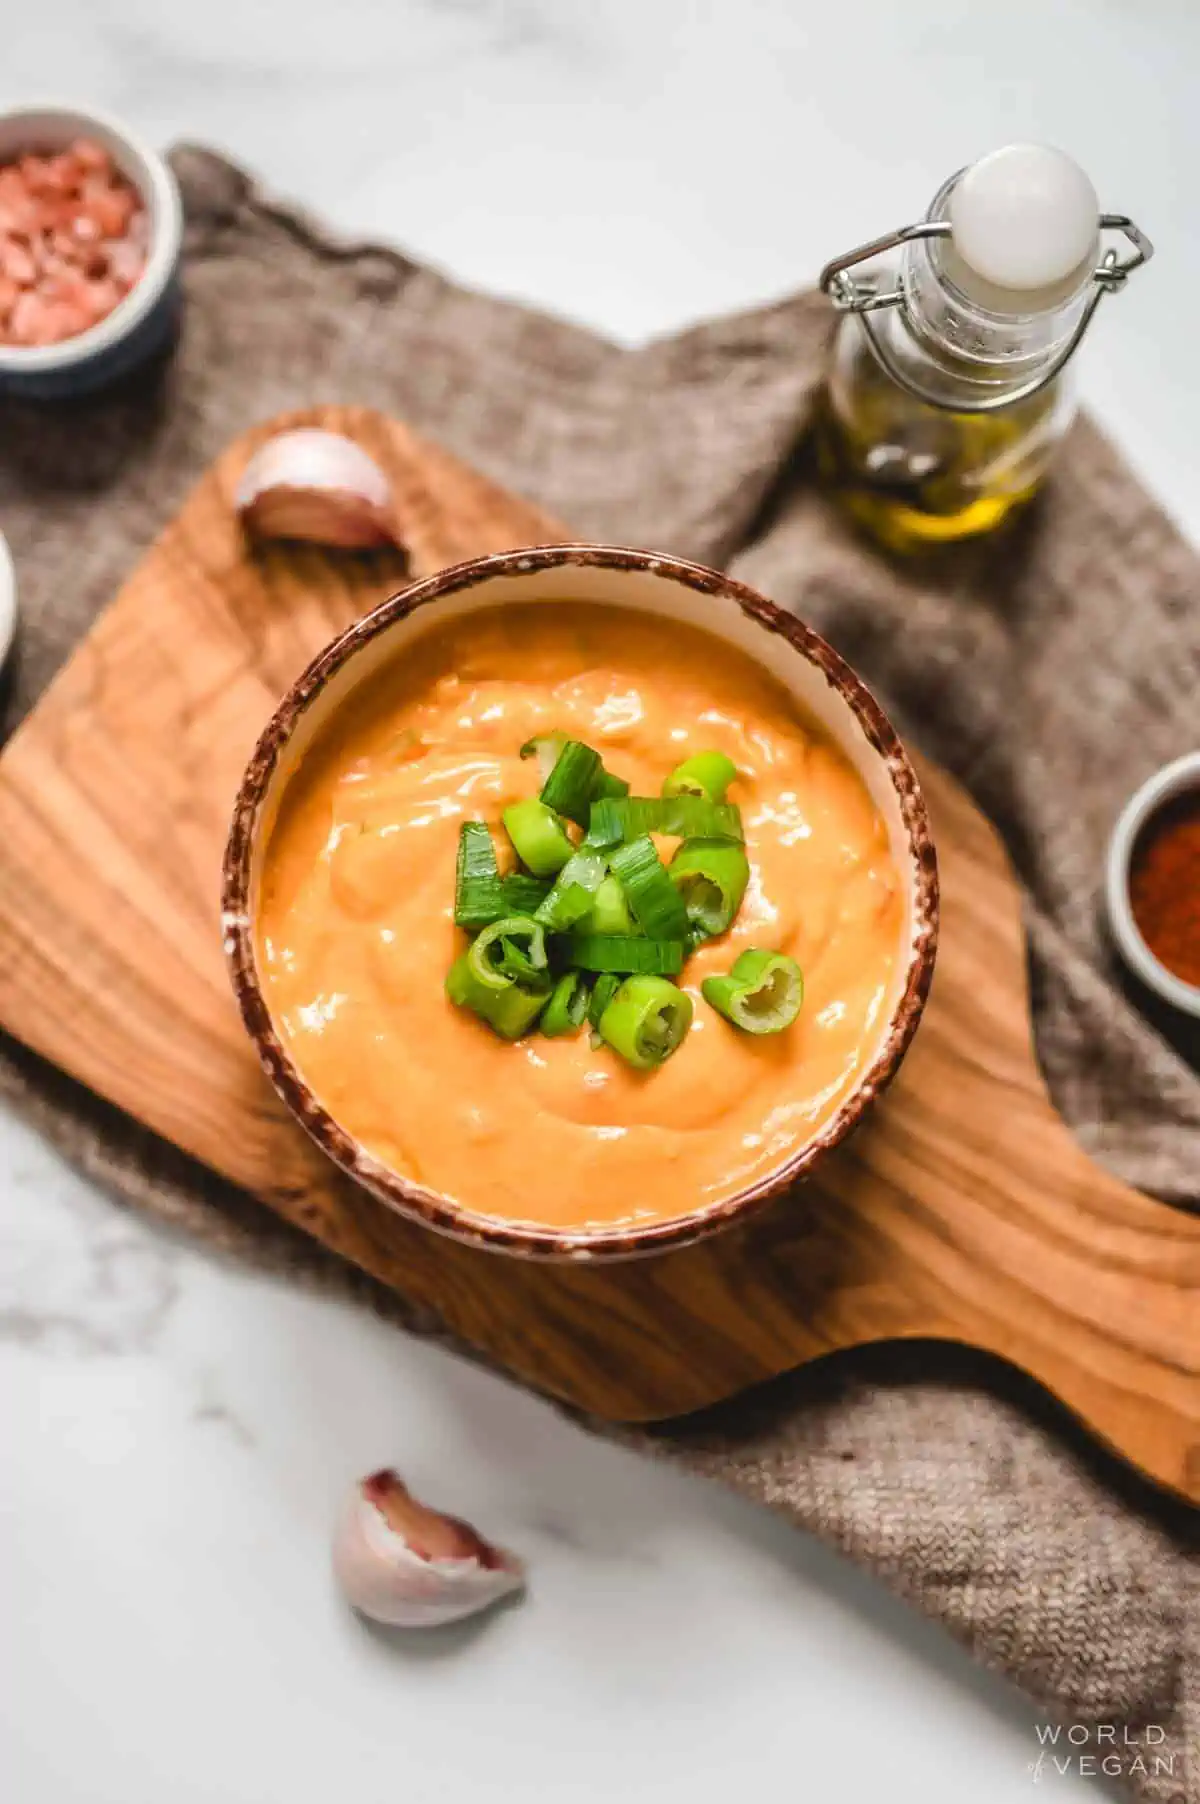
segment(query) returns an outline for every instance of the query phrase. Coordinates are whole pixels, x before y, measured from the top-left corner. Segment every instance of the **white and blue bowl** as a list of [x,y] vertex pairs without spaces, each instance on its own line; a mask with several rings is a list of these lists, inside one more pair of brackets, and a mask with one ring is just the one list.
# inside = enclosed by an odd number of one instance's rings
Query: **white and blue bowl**
[[27,347],[0,344],[0,394],[53,400],[81,395],[106,386],[163,351],[175,334],[179,305],[178,275],[182,244],[182,205],[174,175],[163,158],[122,125],[102,114],[49,103],[0,112],[0,164],[26,151],[57,151],[82,136],[104,145],[121,171],[138,189],[147,210],[150,229],[146,264],[139,281],[107,317],[82,333],[50,346]]

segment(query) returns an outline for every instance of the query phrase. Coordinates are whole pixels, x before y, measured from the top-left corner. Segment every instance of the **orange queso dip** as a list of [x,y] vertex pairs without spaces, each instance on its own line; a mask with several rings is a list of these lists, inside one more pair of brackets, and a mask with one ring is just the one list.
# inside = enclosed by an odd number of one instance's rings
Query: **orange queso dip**
[[[318,1100],[377,1160],[477,1214],[572,1228],[672,1219],[725,1198],[782,1166],[839,1107],[875,1047],[901,946],[903,902],[883,823],[850,761],[817,728],[799,721],[795,701],[749,657],[693,628],[604,606],[544,603],[484,611],[432,632],[352,695],[291,776],[264,852],[257,916],[258,954],[265,995],[283,1043]],[[723,750],[739,769],[728,798],[740,805],[752,876],[732,930],[696,950],[679,981],[692,994],[695,1018],[684,1045],[656,1071],[640,1072],[587,1036],[503,1040],[444,995],[444,975],[467,941],[453,923],[457,831],[464,818],[498,822],[503,807],[538,790],[536,769],[518,756],[523,741],[557,730],[592,745],[637,794],[658,795],[664,774],[695,751]],[[740,1033],[701,999],[700,984],[752,945],[790,953],[805,973],[805,1005],[789,1029],[763,1037]],[[505,869],[504,831],[496,827],[496,853]]]

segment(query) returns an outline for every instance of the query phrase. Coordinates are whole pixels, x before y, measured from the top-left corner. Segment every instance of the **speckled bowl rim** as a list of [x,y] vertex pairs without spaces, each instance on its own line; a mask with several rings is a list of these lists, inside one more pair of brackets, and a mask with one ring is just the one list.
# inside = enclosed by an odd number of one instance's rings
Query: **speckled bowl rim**
[[[469,1245],[511,1255],[554,1260],[623,1259],[679,1248],[742,1222],[788,1192],[849,1135],[897,1072],[920,1021],[934,969],[939,920],[938,861],[919,779],[891,723],[865,684],[833,648],[807,625],[751,588],[715,570],[665,554],[611,546],[570,544],[513,550],[454,565],[390,597],[334,640],[306,669],[285,695],[259,739],[238,792],[223,864],[222,919],[225,954],[241,1016],[275,1089],[293,1114],[334,1163],[398,1213]],[[733,604],[769,632],[778,634],[819,671],[848,704],[889,775],[908,837],[913,879],[913,933],[906,980],[879,1051],[839,1110],[786,1164],[730,1197],[670,1220],[577,1230],[477,1214],[449,1198],[401,1177],[367,1152],[318,1101],[277,1035],[261,986],[255,959],[251,885],[255,833],[280,757],[302,715],[330,678],[377,636],[414,612],[494,577],[525,575],[568,566],[647,572]]]

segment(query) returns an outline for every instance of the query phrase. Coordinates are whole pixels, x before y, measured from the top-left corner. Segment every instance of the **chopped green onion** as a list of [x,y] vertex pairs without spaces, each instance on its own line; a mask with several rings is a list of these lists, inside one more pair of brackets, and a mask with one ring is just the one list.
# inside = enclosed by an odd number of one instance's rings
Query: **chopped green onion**
[[528,919],[516,917],[487,926],[465,954],[457,959],[446,977],[445,990],[454,1005],[470,1009],[504,1038],[515,1039],[528,1030],[546,1006],[550,989],[543,929]]
[[468,931],[476,931],[508,915],[536,913],[551,889],[549,883],[520,873],[515,873],[503,878],[477,881],[467,896],[455,909],[455,923]]
[[597,977],[592,989],[588,1010],[588,1022],[594,1029],[598,1027],[599,1019],[620,986],[621,978],[618,974],[604,973]]
[[490,830],[484,822],[469,821],[460,824],[457,854],[454,917],[457,924],[464,927],[484,925],[497,916],[489,911],[499,899],[498,869]]
[[571,857],[574,848],[559,817],[538,798],[527,798],[505,808],[501,819],[520,859],[536,877],[553,877]]
[[540,783],[544,784],[550,776],[568,736],[559,730],[551,733],[534,736],[520,746],[519,755],[522,760],[536,758]]
[[535,912],[547,894],[547,884],[519,873],[499,878],[490,830],[483,822],[465,822],[460,825],[457,862],[454,917],[456,924],[470,931],[478,930],[508,915]]
[[[567,734],[560,730],[550,733],[533,737],[520,747],[521,759],[536,758],[540,780],[543,787],[549,779],[565,746],[569,743]],[[627,781],[612,774],[600,763],[596,769],[589,797],[590,802],[605,797],[618,797],[628,795],[630,786]],[[587,824],[585,815],[579,824]],[[564,807],[559,812],[568,812]]]
[[[692,1022],[692,1001],[671,981],[698,944],[732,925],[750,877],[740,811],[723,799],[737,769],[725,754],[711,750],[692,755],[665,780],[661,797],[630,797],[628,783],[605,770],[598,751],[562,732],[537,735],[520,748],[522,758],[537,758],[542,792],[506,807],[502,818],[523,869],[501,877],[489,826],[465,821],[459,831],[454,912],[456,923],[477,935],[446,976],[445,991],[455,1005],[471,1010],[506,1038],[517,1039],[539,1019],[547,1037],[566,1036],[591,1023],[593,1047],[606,1042],[640,1070],[659,1064],[680,1045]],[[756,950],[743,953],[729,974],[704,980],[703,994],[732,1021],[751,1033],[773,1032],[795,1020],[804,994],[800,968],[785,955]],[[652,837],[656,833],[682,841],[666,869]],[[574,845],[566,821],[588,826],[582,845]]]
[[572,967],[595,972],[645,973],[674,975],[682,969],[684,950],[681,940],[655,940],[625,935],[575,935],[564,940],[563,945],[566,960]]
[[508,915],[534,914],[548,895],[550,886],[546,881],[517,872],[499,879],[500,899],[503,905],[501,913]]
[[465,953],[455,961],[446,977],[445,986],[446,994],[455,1005],[470,1010],[487,1023],[503,1038],[515,1040],[531,1028],[546,1005],[548,993],[526,990],[507,980],[499,985],[483,985],[468,965],[468,958]]
[[591,848],[582,848],[574,853],[559,873],[552,888],[537,908],[535,918],[551,931],[562,931],[574,926],[584,918],[592,908],[597,890],[605,878],[607,865],[605,856]]
[[739,843],[721,840],[695,839],[684,841],[677,850],[668,869],[668,875],[683,902],[689,924],[706,936],[716,936],[728,929],[740,908],[749,879],[749,864],[744,847]]
[[681,763],[664,782],[662,792],[664,797],[686,795],[717,803],[724,802],[728,786],[737,777],[737,767],[724,753],[710,750],[698,753]]
[[497,876],[498,870],[490,829],[485,822],[478,821],[467,821],[460,824],[457,860],[457,877],[460,883],[479,877]]
[[457,890],[454,914],[455,923],[469,932],[477,931],[510,912],[503,900],[500,887],[500,879],[477,879],[469,885],[460,885]]
[[635,920],[649,938],[662,940],[682,939],[688,930],[688,914],[678,890],[667,873],[650,838],[644,835],[610,854],[611,873],[619,880]]
[[715,1009],[744,1031],[758,1035],[777,1032],[791,1025],[799,1014],[804,994],[803,975],[795,960],[783,954],[752,948],[741,953],[728,974],[706,978],[701,985],[704,997]]
[[549,991],[551,984],[544,928],[529,917],[515,916],[501,919],[484,928],[466,953],[470,969],[485,983],[498,978],[520,983],[527,988]]
[[587,978],[580,971],[569,971],[559,979],[540,1018],[539,1025],[541,1033],[549,1037],[561,1037],[577,1033],[588,1017],[591,992]]
[[660,976],[633,975],[622,983],[601,1016],[598,1030],[602,1039],[637,1069],[650,1069],[664,1062],[682,1042],[691,1024],[693,1008],[690,996]]
[[563,745],[551,772],[540,791],[540,798],[545,805],[557,813],[586,826],[596,779],[601,767],[600,754],[580,741],[568,739]]
[[628,781],[612,774],[601,766],[593,789],[592,800],[623,797],[629,795],[630,785]]
[[690,794],[665,798],[603,798],[592,803],[587,839],[588,845],[603,848],[636,839],[648,833],[658,833],[684,838],[743,839],[740,811],[735,804],[709,802]]
[[602,880],[596,891],[589,911],[579,924],[581,929],[591,934],[603,935],[624,934],[633,935],[637,930],[623,887],[617,878],[607,874]]

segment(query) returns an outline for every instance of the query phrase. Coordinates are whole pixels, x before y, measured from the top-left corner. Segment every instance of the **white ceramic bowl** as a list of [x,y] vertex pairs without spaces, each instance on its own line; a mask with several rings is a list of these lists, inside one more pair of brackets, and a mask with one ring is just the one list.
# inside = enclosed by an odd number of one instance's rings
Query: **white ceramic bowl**
[[17,609],[17,590],[14,566],[4,535],[0,532],[0,669],[2,669],[10,650],[15,630]]
[[93,138],[107,149],[122,172],[138,189],[149,213],[150,241],[145,269],[135,286],[108,316],[84,332],[54,345],[27,347],[0,344],[0,393],[52,398],[80,394],[104,386],[163,349],[173,333],[178,309],[177,276],[182,244],[182,206],[176,181],[166,161],[125,127],[106,115],[46,102],[0,113],[0,164],[27,150],[60,150],[77,137]]
[[1119,816],[1108,849],[1106,881],[1107,910],[1114,942],[1129,967],[1150,989],[1182,1012],[1200,1019],[1200,987],[1186,982],[1165,967],[1149,948],[1138,927],[1131,906],[1129,888],[1131,860],[1141,829],[1164,804],[1189,790],[1200,790],[1200,751],[1186,755],[1161,768],[1134,793]]

